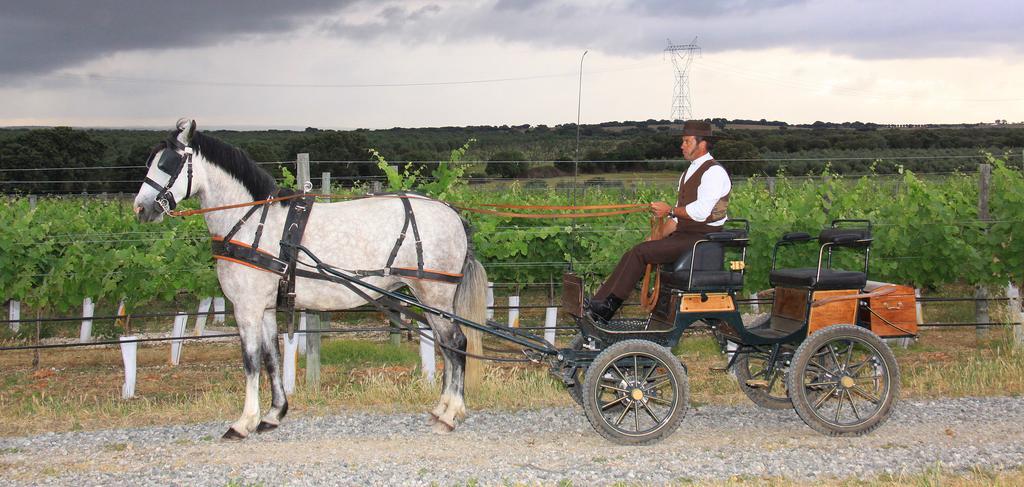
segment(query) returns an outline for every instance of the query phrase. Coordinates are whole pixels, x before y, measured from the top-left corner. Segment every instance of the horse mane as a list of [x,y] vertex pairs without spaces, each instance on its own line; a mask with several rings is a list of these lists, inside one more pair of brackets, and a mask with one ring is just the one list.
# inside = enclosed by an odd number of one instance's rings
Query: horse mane
[[[253,197],[254,201],[266,199],[273,195],[278,188],[277,183],[269,173],[256,165],[243,150],[197,131],[192,135],[191,144],[197,153],[201,153],[209,161],[223,170],[243,184]],[[281,189],[279,196],[286,196],[294,192],[288,189]]]

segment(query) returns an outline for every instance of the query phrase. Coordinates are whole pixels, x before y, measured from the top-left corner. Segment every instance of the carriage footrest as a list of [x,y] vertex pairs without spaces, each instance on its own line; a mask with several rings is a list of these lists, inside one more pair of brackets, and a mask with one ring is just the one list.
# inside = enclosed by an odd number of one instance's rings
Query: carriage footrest
[[626,331],[643,331],[647,329],[650,321],[646,318],[636,318],[634,319],[614,319],[604,323],[600,323],[599,327],[607,331],[621,332]]

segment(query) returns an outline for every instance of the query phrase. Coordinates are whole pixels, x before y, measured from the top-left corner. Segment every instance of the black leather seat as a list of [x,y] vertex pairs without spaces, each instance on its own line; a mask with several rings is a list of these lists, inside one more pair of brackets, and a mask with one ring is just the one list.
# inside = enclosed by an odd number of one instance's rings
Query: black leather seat
[[867,275],[862,272],[828,269],[821,269],[820,277],[818,277],[818,268],[795,268],[791,269],[776,269],[770,273],[770,282],[773,286],[796,287],[807,287],[819,290],[857,289],[863,289],[867,282]]
[[[834,220],[831,228],[822,229],[817,239],[820,249],[818,267],[771,269],[768,280],[772,286],[795,287],[802,287],[818,290],[864,289],[867,282],[867,274],[864,272],[822,268],[821,255],[827,250],[830,257],[833,248],[844,247],[865,250],[865,270],[867,266],[867,251],[872,242],[870,223],[865,220]],[[776,254],[781,246],[811,241],[811,236],[803,231],[784,234],[773,250],[773,268]],[[864,222],[869,226],[861,228],[836,228],[837,222]]]
[[[696,247],[696,254],[692,250],[683,253],[674,264],[661,266],[661,283],[672,288],[685,291],[716,291],[739,290],[743,288],[743,272],[723,270],[726,247],[742,247],[747,245],[748,240],[747,231],[740,229],[730,229],[725,231],[708,234],[709,241],[700,243]],[[692,264],[692,281],[690,279]]]

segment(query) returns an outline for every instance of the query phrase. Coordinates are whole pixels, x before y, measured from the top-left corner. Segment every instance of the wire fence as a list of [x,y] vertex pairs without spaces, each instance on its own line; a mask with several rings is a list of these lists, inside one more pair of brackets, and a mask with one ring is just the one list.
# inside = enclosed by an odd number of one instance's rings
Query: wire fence
[[[71,316],[10,319],[0,320],[0,324],[6,324],[10,326],[25,324],[47,325],[88,321],[92,322],[119,320],[130,323],[132,319],[171,318],[182,316],[192,317],[205,316],[229,316],[234,312],[228,308],[222,311],[135,313],[93,316]],[[121,341],[92,341],[80,343],[17,345],[0,346],[0,351],[66,348],[89,346],[115,345],[134,342],[155,342],[187,339],[196,340],[237,337],[237,333],[222,333],[188,337],[160,337]],[[354,327],[339,329],[307,330],[293,330],[292,333],[308,334],[313,333],[335,334],[369,332],[402,333],[408,329],[392,325],[383,327]],[[1009,326],[1019,326],[1024,324],[1020,322],[924,322],[919,324],[918,328],[947,328]],[[920,297],[916,300],[921,303],[957,303],[972,302],[997,303],[1010,301],[1009,297]],[[296,310],[304,313],[309,312],[338,314],[368,314],[381,313],[377,308],[367,306],[357,308],[328,310]],[[526,310],[548,309],[556,306],[548,305],[491,305],[486,308],[491,311]],[[517,329],[535,331],[555,330],[559,331],[578,330],[577,326],[517,326]],[[771,305],[774,300],[767,298],[735,299],[736,305]],[[639,302],[624,303],[625,308],[641,306]],[[524,288],[531,285],[519,285]]]
[[[34,167],[0,169],[0,192],[7,194],[75,195],[89,195],[132,194],[142,183],[144,165],[76,167],[38,165]],[[867,156],[756,158],[719,159],[735,168],[737,174],[732,177],[734,184],[744,184],[752,177],[772,177],[779,169],[791,164],[798,164],[805,170],[809,164],[815,168],[823,168],[832,163],[851,163],[859,161],[884,161],[892,166],[879,167],[879,172],[845,172],[842,177],[855,178],[866,176],[880,178],[898,178],[897,165],[912,162],[944,161],[987,162],[988,155],[980,154],[923,155],[880,154]],[[687,162],[681,159],[632,159],[616,160],[605,159],[601,160],[581,160],[574,163],[586,168],[628,169],[628,176],[602,170],[578,174],[582,181],[571,183],[572,188],[616,188],[623,189],[670,184],[676,181],[677,175],[658,174],[657,170],[678,172]],[[386,176],[365,165],[377,166],[378,162],[373,160],[324,160],[310,162],[318,167],[332,167],[355,168],[331,176],[330,180],[344,187],[379,184],[387,180]],[[550,177],[474,175],[467,178],[468,183],[482,190],[502,191],[504,185],[522,181],[525,191],[549,190],[546,180]],[[571,161],[538,160],[524,161],[498,160],[465,160],[460,162],[469,165],[504,165],[515,164],[533,167],[566,165]],[[137,179],[115,178],[88,178],[88,173],[118,171],[135,170]],[[969,167],[961,171],[923,171],[915,173],[923,177],[935,177],[974,173]],[[403,166],[407,164],[426,166],[437,164],[437,160],[411,160],[407,161],[391,161],[391,165]],[[291,167],[296,161],[262,161],[255,164],[268,167]],[[1000,156],[1013,164],[1017,159],[1024,168],[1024,153],[1011,152]],[[819,176],[794,174],[785,174],[786,179],[807,179]],[[31,177],[38,174],[45,176],[49,173],[61,173],[60,179]],[[569,183],[564,182],[555,184],[556,189],[569,189]],[[311,176],[310,181],[323,184],[323,177]],[[422,175],[419,180],[432,181],[432,176]],[[753,164],[765,166],[760,170],[751,170]]]

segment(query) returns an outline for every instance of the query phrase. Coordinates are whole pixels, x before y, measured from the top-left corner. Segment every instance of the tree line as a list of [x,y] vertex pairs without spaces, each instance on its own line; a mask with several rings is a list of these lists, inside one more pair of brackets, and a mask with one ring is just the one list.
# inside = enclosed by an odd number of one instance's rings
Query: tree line
[[[571,174],[575,169],[588,174],[679,169],[684,166],[679,149],[680,125],[664,119],[632,122],[610,122],[579,126],[579,164],[575,164],[577,132],[576,124],[480,126],[337,131],[324,129],[247,131],[214,130],[207,133],[242,148],[257,162],[291,162],[297,153],[311,153],[313,175],[328,171],[343,184],[381,175],[368,152],[373,147],[395,164],[410,161],[434,162],[447,159],[451,151],[473,140],[467,160],[496,162],[476,165],[469,174],[501,178],[544,177]],[[1024,128],[1004,124],[920,127],[890,127],[858,122],[793,125],[775,121],[714,119],[709,119],[721,135],[711,152],[736,176],[820,173],[826,164],[836,173],[896,172],[900,166],[922,172],[972,171],[984,150],[999,155],[1010,152],[1010,163],[1019,162],[1024,144]],[[28,193],[134,192],[144,170],[140,168],[154,145],[165,137],[167,132],[148,130],[113,130],[58,128],[0,129],[0,191]],[[263,167],[280,177],[280,166],[272,164]],[[63,168],[41,172],[38,168]]]

